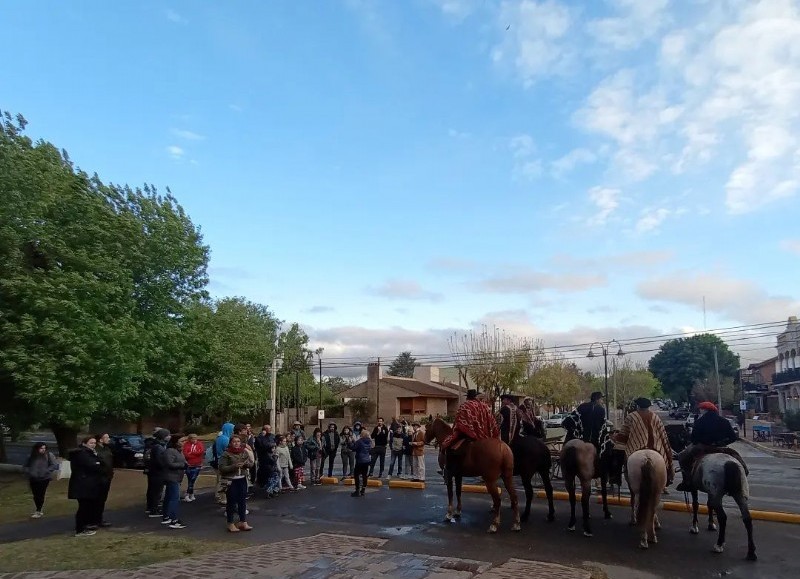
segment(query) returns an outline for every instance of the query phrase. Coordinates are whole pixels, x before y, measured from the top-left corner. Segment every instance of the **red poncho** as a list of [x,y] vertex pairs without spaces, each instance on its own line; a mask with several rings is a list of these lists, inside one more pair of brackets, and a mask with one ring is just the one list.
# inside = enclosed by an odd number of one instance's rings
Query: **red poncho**
[[497,423],[489,407],[484,403],[478,400],[467,400],[459,409],[456,416],[453,431],[442,443],[442,447],[446,449],[458,438],[465,436],[475,440],[491,438],[499,438],[500,435]]

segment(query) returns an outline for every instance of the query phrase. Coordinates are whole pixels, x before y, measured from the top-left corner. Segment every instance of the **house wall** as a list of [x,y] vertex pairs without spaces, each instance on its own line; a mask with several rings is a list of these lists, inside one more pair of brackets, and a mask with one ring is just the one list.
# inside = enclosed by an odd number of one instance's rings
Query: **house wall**
[[435,398],[427,398],[427,413],[435,418],[438,415],[444,416],[448,414],[448,408],[447,399]]

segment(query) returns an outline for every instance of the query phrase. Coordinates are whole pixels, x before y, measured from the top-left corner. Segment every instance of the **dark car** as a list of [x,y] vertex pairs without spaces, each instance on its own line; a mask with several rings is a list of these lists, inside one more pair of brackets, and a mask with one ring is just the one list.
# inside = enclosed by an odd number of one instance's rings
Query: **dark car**
[[110,441],[109,445],[113,453],[115,467],[134,468],[144,468],[145,439],[142,435],[136,434],[115,434],[110,436]]

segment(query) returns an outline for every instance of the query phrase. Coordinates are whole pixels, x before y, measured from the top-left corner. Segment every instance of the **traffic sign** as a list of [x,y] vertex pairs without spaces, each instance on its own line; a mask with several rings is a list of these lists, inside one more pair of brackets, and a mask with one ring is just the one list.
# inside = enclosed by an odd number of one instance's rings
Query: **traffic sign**
[[741,411],[746,411],[747,409],[747,400],[740,400],[739,403],[739,407]]
[[325,418],[325,410],[318,410],[318,420],[324,420]]

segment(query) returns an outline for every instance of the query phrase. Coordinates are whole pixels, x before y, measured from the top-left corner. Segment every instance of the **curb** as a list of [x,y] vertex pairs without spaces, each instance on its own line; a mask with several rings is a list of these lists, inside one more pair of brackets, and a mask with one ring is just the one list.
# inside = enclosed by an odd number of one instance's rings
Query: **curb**
[[388,482],[388,488],[398,488],[417,489],[424,490],[426,487],[425,482],[407,480],[397,479],[390,479]]
[[740,437],[738,440],[755,449],[774,457],[781,458],[800,459],[800,453],[796,453],[782,450],[757,443],[746,438]]
[[[751,510],[750,513],[753,520],[758,520],[791,524],[800,524],[800,514],[775,511],[771,511]],[[662,501],[661,508],[668,511],[689,513],[693,512],[691,506],[681,502],[673,501]],[[610,496],[606,498],[609,505],[622,506],[630,506],[630,498],[626,497],[619,498]],[[554,491],[553,496],[554,500],[568,500],[568,493],[561,491]],[[708,515],[708,507],[704,504],[700,504],[698,510],[698,514]],[[542,499],[546,498],[546,493],[540,490],[535,493],[537,498]],[[602,497],[597,496],[595,503],[602,504]],[[576,500],[581,501],[581,493],[576,493]]]

